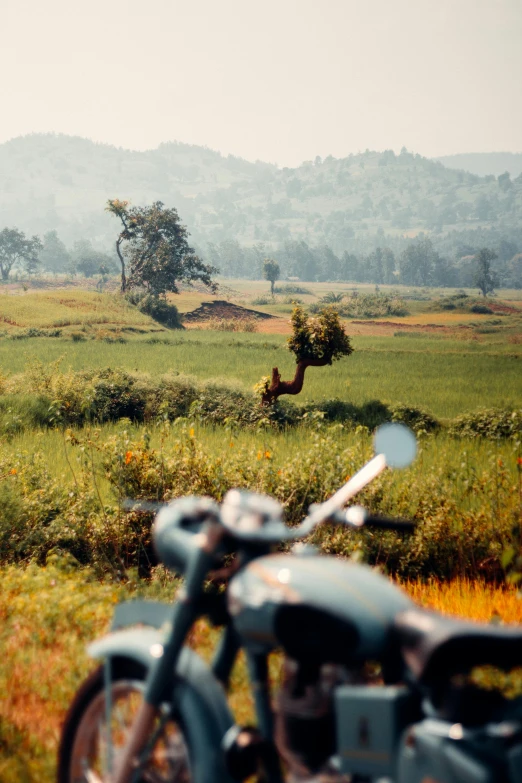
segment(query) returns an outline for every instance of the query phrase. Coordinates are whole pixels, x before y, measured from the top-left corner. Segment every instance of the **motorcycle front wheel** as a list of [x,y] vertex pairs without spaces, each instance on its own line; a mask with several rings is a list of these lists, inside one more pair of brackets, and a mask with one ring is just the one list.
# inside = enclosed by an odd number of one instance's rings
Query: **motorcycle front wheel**
[[[125,745],[136,713],[142,701],[146,672],[145,668],[130,660],[113,661],[108,716],[103,665],[95,670],[80,687],[67,714],[63,728],[58,757],[58,783],[110,783],[112,772]],[[168,705],[164,705],[162,715],[158,718],[140,769],[139,783],[188,783],[192,780],[188,747],[182,728],[172,717]]]

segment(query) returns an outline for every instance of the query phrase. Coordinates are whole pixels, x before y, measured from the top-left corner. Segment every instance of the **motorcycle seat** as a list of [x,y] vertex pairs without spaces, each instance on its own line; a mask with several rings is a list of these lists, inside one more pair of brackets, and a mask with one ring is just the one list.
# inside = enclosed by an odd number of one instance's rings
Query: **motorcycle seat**
[[444,616],[418,608],[404,611],[395,617],[393,632],[400,646],[404,660],[415,678],[421,683],[427,685],[449,679],[454,675],[468,673],[476,666],[488,664],[507,671],[522,664],[522,627],[482,624]]

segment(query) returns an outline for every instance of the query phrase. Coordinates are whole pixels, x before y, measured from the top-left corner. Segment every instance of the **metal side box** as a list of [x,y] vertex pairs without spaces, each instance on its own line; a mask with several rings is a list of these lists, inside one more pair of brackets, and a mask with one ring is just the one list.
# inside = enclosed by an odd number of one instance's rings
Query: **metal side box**
[[347,686],[339,686],[335,692],[336,727],[338,755],[342,773],[369,775],[394,775],[396,755],[401,735],[404,729],[412,720],[414,711],[411,695],[404,686]]

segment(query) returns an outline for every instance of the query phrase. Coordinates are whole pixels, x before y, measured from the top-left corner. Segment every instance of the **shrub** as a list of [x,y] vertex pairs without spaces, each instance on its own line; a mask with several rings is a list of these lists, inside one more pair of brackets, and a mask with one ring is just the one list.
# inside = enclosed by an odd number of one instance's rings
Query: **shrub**
[[127,294],[126,299],[132,304],[138,307],[141,312],[149,316],[159,323],[168,328],[175,329],[184,329],[180,315],[176,306],[163,297],[154,295],[141,291],[134,291]]
[[402,422],[409,427],[416,433],[423,432],[434,432],[440,428],[440,424],[437,419],[430,414],[426,412],[416,408],[400,404],[391,407],[392,421]]
[[[408,315],[408,311],[403,300],[398,297],[394,297],[384,294],[359,294],[355,296],[353,294],[348,300],[336,306],[337,311],[341,317],[350,318],[378,318],[390,316],[401,317]],[[313,304],[309,306],[309,311],[313,313],[319,312],[323,309],[321,304]]]
[[313,292],[305,287],[294,284],[287,284],[283,285],[274,287],[274,293],[285,295],[291,294],[302,295],[313,295]]
[[449,428],[450,434],[460,437],[474,438],[479,436],[492,439],[507,438],[522,434],[522,409],[510,410],[493,408],[479,410],[472,413],[462,415],[454,419]]
[[[52,550],[69,553],[77,562],[120,575],[135,565],[145,575],[155,563],[151,547],[151,512],[122,513],[121,500],[127,498],[159,502],[187,494],[207,494],[220,501],[230,487],[241,487],[270,494],[282,502],[288,523],[297,524],[311,503],[323,501],[361,467],[372,451],[365,429],[360,430],[347,449],[339,444],[338,427],[319,426],[316,418],[305,449],[273,464],[273,456],[266,446],[228,449],[219,455],[211,454],[187,424],[169,444],[169,449],[151,447],[148,433],[132,438],[125,429],[104,442],[66,433],[80,458],[74,482],[51,475],[39,453],[11,458],[0,453],[0,501],[5,512],[0,523],[0,563],[32,559],[44,563]],[[405,473],[385,473],[359,494],[357,501],[377,512],[412,518],[418,523],[414,535],[402,536],[390,532],[364,531],[357,535],[339,528],[320,527],[311,538],[325,552],[346,556],[359,548],[366,560],[404,578],[436,576],[446,578],[458,575],[499,577],[503,553],[513,540],[513,523],[520,511],[516,476],[505,467],[495,451],[480,465],[460,466],[462,455],[451,450],[451,442],[437,439],[431,445],[436,461],[420,460]],[[105,501],[100,498],[90,460],[81,456],[95,450],[110,488]]]
[[345,295],[342,293],[336,293],[332,291],[328,292],[319,300],[321,304],[332,304],[341,303]]
[[474,304],[469,308],[471,313],[482,314],[493,314],[494,311],[486,305],[482,304]]
[[143,416],[147,401],[145,391],[137,386],[134,378],[123,370],[115,370],[107,369],[100,372],[94,377],[87,392],[89,405],[88,413],[91,418],[98,422],[113,421],[123,418],[139,421],[143,420]]

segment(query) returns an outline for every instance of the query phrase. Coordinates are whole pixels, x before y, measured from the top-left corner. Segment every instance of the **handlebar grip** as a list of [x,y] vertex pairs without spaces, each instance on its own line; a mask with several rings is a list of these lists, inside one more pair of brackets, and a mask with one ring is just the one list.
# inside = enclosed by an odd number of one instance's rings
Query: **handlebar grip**
[[367,527],[372,527],[377,529],[392,530],[399,532],[411,532],[415,530],[416,524],[409,520],[379,515],[368,514],[365,519],[364,526]]

